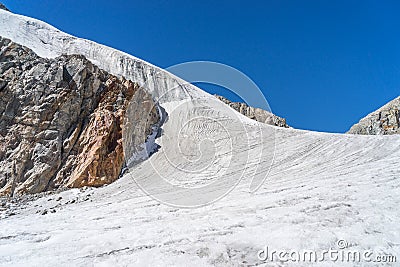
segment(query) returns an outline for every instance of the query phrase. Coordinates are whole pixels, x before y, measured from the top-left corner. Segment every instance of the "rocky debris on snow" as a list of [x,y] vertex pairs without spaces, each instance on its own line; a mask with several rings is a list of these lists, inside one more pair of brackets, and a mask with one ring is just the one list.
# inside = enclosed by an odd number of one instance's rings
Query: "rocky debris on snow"
[[100,69],[81,55],[65,55],[52,59],[39,58],[33,51],[0,36],[0,195],[10,195],[41,192],[64,187],[101,186],[115,181],[119,176],[125,162],[122,135],[126,129],[124,116],[128,106],[137,105],[135,116],[128,122],[130,132],[124,136],[134,140],[129,143],[138,147],[145,142],[159,118],[156,105],[153,101],[151,95],[134,82],[114,76]]
[[370,135],[381,135],[400,134],[400,96],[375,111],[371,113],[362,119],[357,124],[353,125],[347,133],[353,134]]
[[258,108],[251,107],[244,103],[238,102],[232,102],[226,98],[222,96],[216,95],[214,95],[215,97],[235,110],[243,115],[244,115],[251,119],[264,123],[271,125],[282,127],[289,128],[289,127],[286,122],[286,119],[282,118],[271,113],[265,110]]

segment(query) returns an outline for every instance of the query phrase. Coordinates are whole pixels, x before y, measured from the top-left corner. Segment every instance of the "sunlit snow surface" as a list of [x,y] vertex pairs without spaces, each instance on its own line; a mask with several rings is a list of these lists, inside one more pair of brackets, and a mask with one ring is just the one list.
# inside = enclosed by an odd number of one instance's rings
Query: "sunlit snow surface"
[[[257,258],[257,252],[267,246],[271,249],[299,250],[306,249],[319,251],[337,247],[336,241],[344,238],[353,250],[363,251],[367,249],[400,257],[400,138],[396,136],[361,136],[329,134],[278,128],[257,124],[238,115],[238,119],[229,121],[234,133],[228,140],[240,140],[243,133],[240,129],[246,126],[248,143],[238,145],[234,152],[249,158],[242,163],[246,175],[256,169],[256,177],[264,177],[269,170],[270,154],[255,160],[261,149],[276,147],[274,162],[266,181],[254,194],[249,192],[250,176],[245,176],[233,190],[223,198],[207,206],[193,209],[181,209],[162,204],[145,194],[130,175],[149,184],[157,184],[154,166],[171,174],[171,182],[177,182],[180,177],[174,177],[169,161],[180,163],[181,157],[167,154],[163,146],[149,159],[132,168],[129,173],[111,185],[99,189],[71,190],[39,199],[16,211],[16,215],[0,219],[0,266],[56,266],[60,265],[87,266],[95,265],[148,266],[187,266],[232,265],[303,266],[307,263],[264,263]],[[164,126],[165,136],[178,136],[173,125],[179,122],[179,116],[174,116],[174,107],[186,99],[192,99],[192,108],[187,108],[187,114],[213,101],[211,96],[154,66],[116,50],[65,34],[42,22],[0,10],[0,35],[33,49],[39,56],[52,57],[65,53],[78,53],[84,55],[105,70],[145,84],[156,98],[164,95],[169,88],[177,88],[159,102],[171,115]],[[186,197],[177,192],[167,192],[171,200]],[[207,183],[207,176],[200,175],[191,183]],[[217,113],[226,108],[222,103],[211,108]],[[36,212],[53,208],[57,211],[43,215]],[[333,266],[332,261],[306,264]],[[230,142],[219,142],[219,148],[222,152]],[[221,166],[229,159],[221,154]],[[260,132],[268,133],[259,141]],[[229,171],[222,178],[229,180]],[[269,138],[272,128],[275,138]],[[366,263],[347,263],[362,266]],[[340,261],[336,266],[347,266]],[[240,168],[240,159],[234,167]]]

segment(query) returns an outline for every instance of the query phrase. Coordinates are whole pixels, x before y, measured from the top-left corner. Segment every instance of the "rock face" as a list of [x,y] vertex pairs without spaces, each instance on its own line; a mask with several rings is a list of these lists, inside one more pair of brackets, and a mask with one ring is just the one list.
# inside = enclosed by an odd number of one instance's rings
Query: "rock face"
[[271,113],[265,110],[258,108],[251,107],[244,103],[236,102],[232,102],[229,100],[221,96],[217,95],[215,95],[215,97],[240,113],[254,120],[271,125],[288,128],[290,127],[286,124],[286,119],[282,118]]
[[357,124],[353,125],[347,133],[353,134],[372,135],[381,135],[400,134],[400,97],[398,97],[391,101],[382,107],[366,116],[366,117],[360,120]]
[[0,9],[6,10],[7,11],[11,11],[8,9],[7,8],[4,4],[0,3]]
[[125,113],[128,105],[135,105],[137,113],[130,123],[141,127],[130,127],[130,133],[124,136],[134,139],[129,144],[138,147],[145,142],[153,127],[159,120],[157,107],[148,93],[136,83],[111,75],[95,66],[84,57],[79,55],[61,56],[54,59],[41,58],[27,48],[0,37],[0,195],[4,195],[41,192],[65,186],[72,187],[99,186],[113,182],[118,178],[125,162],[122,136],[125,129]]

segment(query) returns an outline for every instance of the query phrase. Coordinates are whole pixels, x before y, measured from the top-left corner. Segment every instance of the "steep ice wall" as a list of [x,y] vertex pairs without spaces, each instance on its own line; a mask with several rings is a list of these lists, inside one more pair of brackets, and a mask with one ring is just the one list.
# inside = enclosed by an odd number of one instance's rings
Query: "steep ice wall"
[[48,24],[38,20],[28,17],[11,13],[4,10],[0,10],[0,35],[22,45],[27,46],[41,57],[52,58],[64,54],[82,54],[96,65],[113,75],[122,76],[138,83],[149,90],[155,99],[161,103],[173,100],[181,100],[186,98],[195,97],[209,96],[207,93],[187,83],[181,79],[153,65],[135,57],[109,47],[87,40],[78,38],[65,33]]

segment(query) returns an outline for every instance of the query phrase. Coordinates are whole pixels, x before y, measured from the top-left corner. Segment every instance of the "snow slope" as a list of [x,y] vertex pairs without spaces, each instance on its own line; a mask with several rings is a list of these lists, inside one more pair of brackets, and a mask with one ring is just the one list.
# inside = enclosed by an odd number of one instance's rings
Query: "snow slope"
[[[84,55],[102,68],[116,75],[121,75],[145,85],[165,110],[168,117],[163,126],[163,135],[155,141],[160,145],[158,151],[147,160],[131,168],[129,173],[113,184],[99,189],[70,190],[39,199],[19,208],[14,216],[0,219],[0,266],[72,265],[77,266],[99,265],[138,266],[222,266],[259,265],[264,263],[257,258],[257,252],[267,246],[271,249],[299,250],[312,249],[319,251],[337,247],[337,240],[347,240],[350,249],[361,251],[369,249],[375,252],[396,255],[399,259],[400,243],[400,136],[363,136],[320,133],[289,129],[282,129],[256,123],[238,114],[199,89],[148,63],[119,51],[66,34],[42,22],[0,10],[0,35],[33,49],[39,56],[54,57],[63,53]],[[182,209],[160,203],[144,193],[140,186],[162,201],[182,206],[196,205],[207,199],[222,198],[206,206],[190,209]],[[174,187],[162,182],[160,175],[173,184],[189,188],[206,188],[200,195]],[[253,173],[256,181],[262,181],[268,175],[266,180],[256,192],[250,193],[249,188]],[[303,266],[307,263],[266,262],[267,266]],[[326,261],[307,265],[332,266],[334,262]],[[57,211],[41,215],[42,210]],[[348,263],[349,267],[366,263]],[[340,261],[336,266],[347,266]]]

